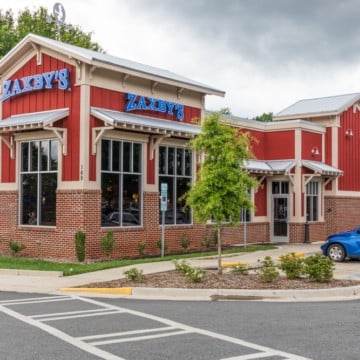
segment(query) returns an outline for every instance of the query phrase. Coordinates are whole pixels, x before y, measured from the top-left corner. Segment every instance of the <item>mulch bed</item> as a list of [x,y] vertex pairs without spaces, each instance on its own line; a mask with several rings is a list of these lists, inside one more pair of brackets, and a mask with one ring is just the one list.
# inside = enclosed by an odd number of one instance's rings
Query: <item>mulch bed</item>
[[134,282],[124,278],[105,282],[93,283],[85,285],[85,287],[100,288],[135,287],[168,288],[181,288],[204,289],[215,289],[219,288],[224,289],[288,289],[326,289],[338,287],[344,287],[360,285],[360,281],[350,280],[344,280],[334,279],[329,282],[322,283],[311,281],[305,278],[289,280],[282,276],[276,281],[269,283],[261,282],[257,274],[241,275],[237,275],[230,272],[224,272],[221,276],[217,271],[211,270],[207,270],[205,275],[201,282],[197,283],[190,282],[186,278],[180,271],[174,270],[151,274],[147,274],[142,282]]

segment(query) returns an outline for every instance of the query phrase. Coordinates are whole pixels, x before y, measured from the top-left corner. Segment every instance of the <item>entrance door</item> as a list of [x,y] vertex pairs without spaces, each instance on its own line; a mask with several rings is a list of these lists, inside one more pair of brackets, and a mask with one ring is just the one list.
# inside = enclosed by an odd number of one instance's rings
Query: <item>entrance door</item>
[[288,234],[289,228],[288,224],[289,216],[288,212],[289,206],[289,182],[282,181],[272,182],[272,215],[271,238],[271,242],[288,242],[289,238]]

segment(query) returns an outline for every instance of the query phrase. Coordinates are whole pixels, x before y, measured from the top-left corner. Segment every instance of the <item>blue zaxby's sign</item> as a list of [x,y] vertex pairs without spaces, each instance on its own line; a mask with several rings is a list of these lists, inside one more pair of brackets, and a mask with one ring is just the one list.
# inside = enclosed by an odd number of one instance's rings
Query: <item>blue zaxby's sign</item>
[[126,96],[127,103],[125,109],[126,112],[129,112],[137,110],[143,110],[159,112],[174,116],[181,121],[184,119],[184,105],[164,100],[141,96],[135,95],[137,94],[127,93]]
[[25,77],[19,79],[11,80],[4,81],[3,86],[3,93],[2,102],[10,98],[21,94],[38,90],[47,89],[53,89],[57,83],[57,88],[61,90],[65,90],[70,88],[70,74],[69,70],[64,68],[64,69],[42,73]]

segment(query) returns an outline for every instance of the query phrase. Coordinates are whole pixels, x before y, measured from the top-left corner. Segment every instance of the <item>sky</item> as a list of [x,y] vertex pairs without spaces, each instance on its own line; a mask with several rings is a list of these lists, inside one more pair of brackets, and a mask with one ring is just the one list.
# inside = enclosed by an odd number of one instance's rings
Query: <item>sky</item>
[[[270,112],[276,113],[299,100],[360,92],[360,41],[359,0],[165,0],[60,0],[66,11],[66,22],[80,27],[82,31],[92,33],[92,40],[96,42],[109,54],[171,71],[227,92],[225,97],[207,96],[206,107],[209,111],[228,107],[233,115],[248,118]],[[10,1],[0,0],[0,10],[12,9],[15,15],[27,7],[32,11],[44,6],[51,13],[56,0],[22,0]]]

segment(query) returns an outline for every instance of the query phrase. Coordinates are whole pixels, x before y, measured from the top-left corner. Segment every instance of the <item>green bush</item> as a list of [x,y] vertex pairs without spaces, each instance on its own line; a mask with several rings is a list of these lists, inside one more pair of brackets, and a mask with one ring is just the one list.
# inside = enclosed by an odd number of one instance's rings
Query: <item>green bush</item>
[[16,241],[10,240],[8,244],[9,247],[13,254],[16,255],[22,251],[22,250],[26,249],[26,245],[24,244],[20,244]]
[[304,273],[304,259],[302,258],[297,257],[295,253],[291,253],[289,254],[280,256],[280,263],[278,267],[278,268],[283,271],[288,279],[296,279],[301,277]]
[[330,281],[333,277],[333,271],[335,267],[333,261],[327,257],[323,257],[319,254],[315,254],[308,257],[304,260],[305,266],[304,272],[308,277],[311,281],[322,282],[326,282]]
[[267,282],[267,283],[276,281],[279,277],[279,271],[277,270],[274,262],[270,256],[266,256],[263,261],[259,260],[258,261],[258,262],[261,266],[259,270],[257,271],[261,281],[263,282]]
[[230,270],[233,274],[242,276],[244,275],[248,275],[249,273],[249,269],[247,265],[234,265],[236,266],[231,266]]
[[[159,238],[156,243],[156,246],[159,247],[157,248],[161,250],[162,246],[162,240],[163,239]],[[164,246],[165,244],[164,248],[165,252],[167,249],[167,245],[165,239],[164,240],[165,243]]]
[[82,231],[77,231],[75,235],[75,240],[76,256],[79,262],[83,262],[85,259],[85,250],[86,234]]
[[108,256],[113,252],[115,243],[114,236],[113,232],[109,230],[105,236],[101,238],[101,244],[102,250],[106,256]]
[[186,251],[189,246],[190,246],[191,241],[184,233],[181,237],[181,240],[180,244],[184,251]]
[[146,243],[142,241],[138,243],[138,251],[140,256],[143,257],[146,255]]
[[174,266],[175,264],[175,269],[182,272],[185,276],[186,272],[188,272],[191,267],[186,261],[187,260],[182,260],[181,262],[177,260],[173,260]]
[[205,274],[205,271],[198,267],[190,267],[190,269],[186,273],[185,275],[187,279],[194,283],[200,283],[203,278]]
[[144,273],[143,275],[143,270],[140,270],[136,268],[132,268],[124,272],[124,276],[125,274],[126,278],[134,282],[138,282],[137,283],[144,281],[145,277]]
[[173,262],[175,266],[176,270],[180,271],[184,274],[187,279],[194,283],[202,282],[201,281],[205,275],[205,271],[198,267],[193,267],[188,264],[184,259],[180,262],[176,260],[173,261]]

